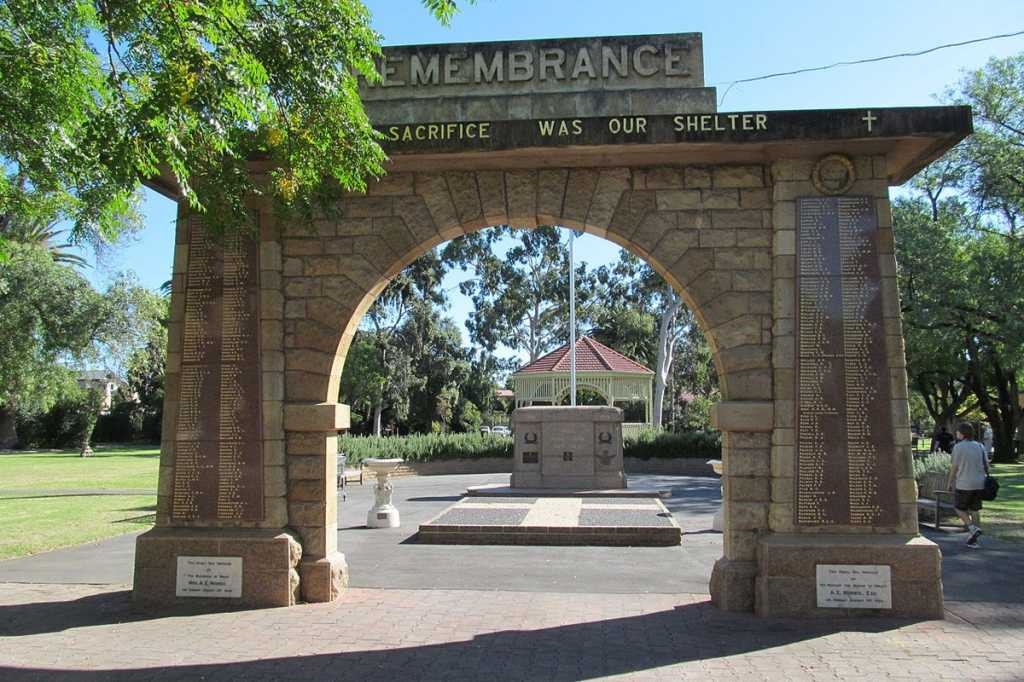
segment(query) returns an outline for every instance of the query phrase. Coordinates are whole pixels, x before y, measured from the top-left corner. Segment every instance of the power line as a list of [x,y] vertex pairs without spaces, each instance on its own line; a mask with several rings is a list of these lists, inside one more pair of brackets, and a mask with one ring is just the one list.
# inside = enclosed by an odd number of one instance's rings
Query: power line
[[[842,61],[823,66],[803,68],[795,70],[775,73],[754,77],[741,79],[730,82],[719,103],[720,107],[731,89],[738,84],[758,81],[781,77],[828,70],[842,66],[849,66],[877,62],[899,58],[920,56],[945,49],[1024,35],[1024,30],[1011,33],[1000,34],[953,43],[948,43],[915,52],[907,52],[850,61]],[[724,83],[714,85],[723,85]]]

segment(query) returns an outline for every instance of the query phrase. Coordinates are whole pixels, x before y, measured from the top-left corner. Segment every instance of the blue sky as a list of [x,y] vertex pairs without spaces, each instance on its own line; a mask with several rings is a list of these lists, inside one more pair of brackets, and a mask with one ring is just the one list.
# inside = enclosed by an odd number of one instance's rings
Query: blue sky
[[[466,5],[448,29],[437,24],[415,0],[372,0],[367,3],[386,45],[683,32],[703,32],[706,84],[718,87],[719,98],[733,80],[783,71],[925,49],[946,43],[1024,30],[1024,2],[905,0],[841,2],[805,1],[767,2],[672,0],[479,0],[476,5]],[[934,52],[926,56],[898,59],[734,86],[719,109],[732,111],[928,105],[965,70],[979,68],[989,59],[1024,52],[1024,36]],[[170,276],[175,208],[171,202],[147,190],[144,202],[145,227],[132,244],[118,249],[88,274],[100,286],[120,271],[133,270],[143,285],[156,288]],[[617,257],[618,248],[587,234],[577,244],[577,258],[596,266]],[[470,307],[454,290],[449,314],[461,323]],[[454,287],[459,277],[453,273],[445,287]]]

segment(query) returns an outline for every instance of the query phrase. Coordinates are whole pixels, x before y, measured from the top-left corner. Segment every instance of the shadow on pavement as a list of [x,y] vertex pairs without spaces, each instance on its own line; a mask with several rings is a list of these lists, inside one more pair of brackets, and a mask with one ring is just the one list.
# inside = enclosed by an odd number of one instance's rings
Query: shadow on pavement
[[[93,671],[0,667],[0,678],[5,680],[38,679],[255,679],[408,679],[573,680],[637,672],[689,661],[718,658],[771,649],[843,632],[882,633],[914,622],[896,619],[811,621],[792,619],[761,620],[750,614],[721,613],[707,601],[646,614],[532,630],[505,630],[453,642],[215,664]],[[3,623],[0,634],[26,635],[66,628],[120,622],[132,617],[127,591],[57,604],[28,604],[16,607],[18,613],[0,612]],[[38,624],[10,631],[12,620]]]
[[966,533],[939,531],[921,526],[922,535],[939,545],[943,558],[943,584],[944,596],[947,601],[1005,603],[1019,604],[1024,603],[1024,556],[1024,548],[1019,544],[1006,541],[982,537],[980,549],[971,549],[966,546]]
[[147,620],[155,617],[134,610],[130,590],[106,592],[69,601],[44,602],[0,605],[0,637],[13,637],[65,631],[72,628],[98,626]]
[[414,497],[407,498],[405,501],[410,502],[456,502],[462,499],[465,496],[457,495],[452,496],[436,496]]

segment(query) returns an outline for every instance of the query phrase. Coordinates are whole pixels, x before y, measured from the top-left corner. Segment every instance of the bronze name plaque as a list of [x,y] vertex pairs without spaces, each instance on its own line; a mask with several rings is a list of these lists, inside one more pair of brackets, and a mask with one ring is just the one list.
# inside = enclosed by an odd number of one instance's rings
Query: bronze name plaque
[[183,334],[179,405],[175,434],[172,518],[178,521],[259,521],[263,516],[260,361],[258,317],[259,274],[258,243],[248,236],[229,238],[222,244],[211,240],[201,220],[194,218],[189,220],[188,263],[184,279],[185,315]]
[[795,522],[802,525],[892,525],[898,522],[898,511],[889,376],[882,311],[877,222],[872,197],[843,197],[799,198],[797,205],[797,397]]

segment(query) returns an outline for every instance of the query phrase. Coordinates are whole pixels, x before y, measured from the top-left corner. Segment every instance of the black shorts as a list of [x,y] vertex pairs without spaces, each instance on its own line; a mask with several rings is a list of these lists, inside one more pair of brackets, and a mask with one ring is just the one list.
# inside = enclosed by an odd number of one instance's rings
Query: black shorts
[[967,490],[955,489],[955,501],[954,506],[957,510],[964,511],[978,511],[982,509],[982,497],[983,490]]

